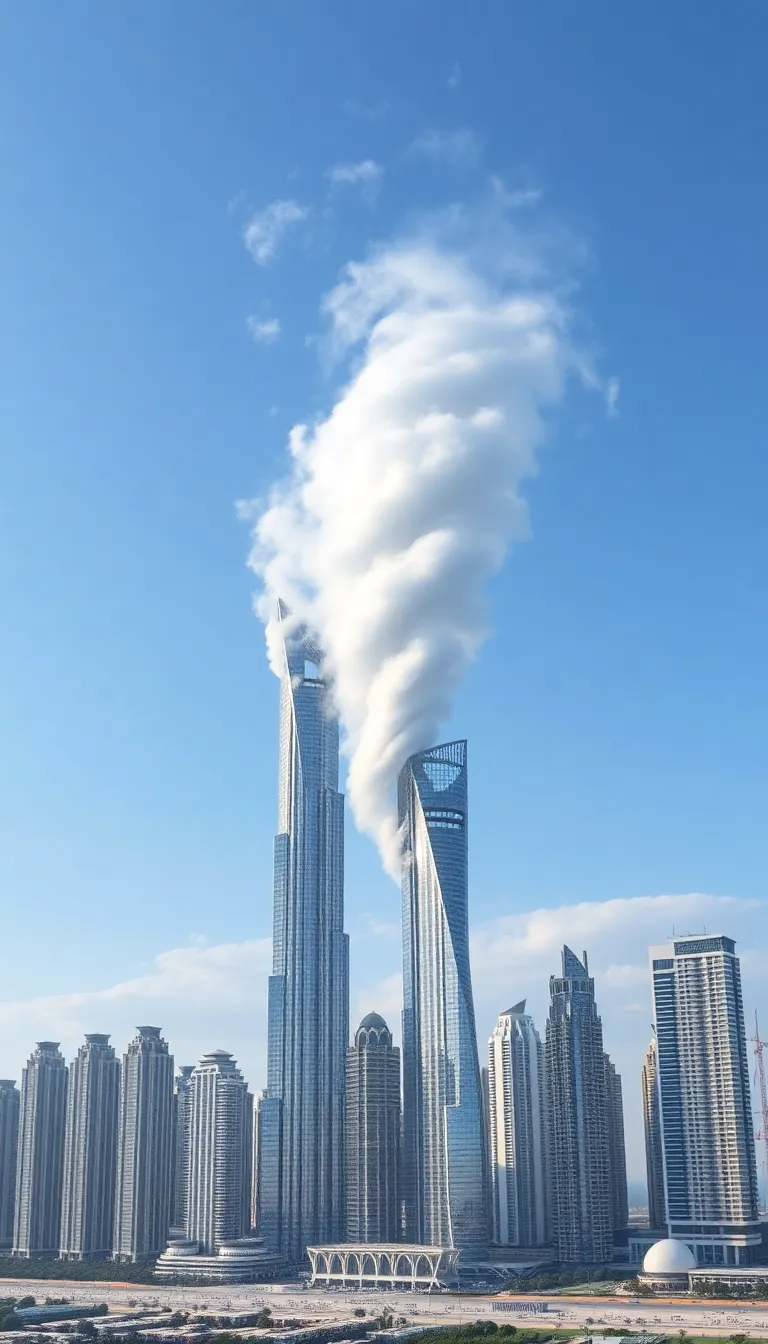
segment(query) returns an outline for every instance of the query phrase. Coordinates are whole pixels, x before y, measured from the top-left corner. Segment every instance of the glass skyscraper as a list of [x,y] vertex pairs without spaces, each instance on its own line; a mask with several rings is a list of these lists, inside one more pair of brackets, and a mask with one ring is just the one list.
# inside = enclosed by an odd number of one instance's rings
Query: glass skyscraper
[[696,1254],[699,1265],[750,1265],[761,1254],[762,1234],[758,1216],[757,1182],[748,1059],[739,962],[732,939],[721,936],[686,936],[650,949],[656,1050],[656,1063],[666,1208],[670,1236],[684,1239]]
[[489,1114],[491,1181],[491,1230],[493,1242],[502,1245],[535,1246],[548,1241],[548,1200],[546,1160],[546,1139],[547,1108],[544,1047],[530,1015],[525,1013],[525,999],[500,1015],[489,1043]]
[[267,1244],[295,1263],[303,1260],[307,1245],[340,1240],[343,1233],[344,1209],[343,1191],[345,1055],[348,1038],[348,940],[343,931],[343,797],[338,790],[339,739],[337,721],[321,669],[322,655],[305,631],[293,629],[282,605],[279,614],[284,658],[281,691],[278,833],[275,840],[274,885],[273,975],[269,980],[267,1093],[259,1108],[259,1190],[260,1232]]
[[399,823],[403,839],[402,872],[404,1009],[403,1014],[403,1174],[406,1241],[461,1249],[470,1260],[487,1254],[488,1235],[482,1098],[468,947],[467,742],[458,740],[412,756],[401,771],[398,791]]
[[589,974],[586,952],[580,961],[568,946],[563,946],[561,975],[550,977],[551,1004],[546,1033],[546,1050],[549,1115],[549,1174],[556,1259],[568,1263],[605,1263],[612,1258],[613,1205],[611,1179],[611,1115],[609,1111],[601,1020],[596,1009],[593,978]]

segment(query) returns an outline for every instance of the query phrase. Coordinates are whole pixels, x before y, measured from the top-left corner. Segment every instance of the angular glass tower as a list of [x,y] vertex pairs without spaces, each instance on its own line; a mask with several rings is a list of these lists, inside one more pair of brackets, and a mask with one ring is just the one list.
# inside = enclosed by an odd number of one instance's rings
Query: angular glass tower
[[556,1257],[563,1263],[605,1263],[611,1259],[613,1218],[608,1100],[602,1026],[595,1002],[594,980],[589,974],[586,952],[581,962],[567,946],[563,946],[561,975],[550,977],[551,1004],[546,1033],[546,1051],[549,1109],[549,1171]]
[[285,609],[280,607],[284,658],[281,691],[278,833],[275,839],[273,973],[269,980],[267,1093],[259,1108],[259,1184],[260,1234],[291,1263],[302,1261],[308,1244],[340,1240],[343,1233],[344,1080],[348,1027],[348,940],[343,931],[343,797],[338,790],[339,739],[337,721],[321,670],[322,653],[305,633],[288,628]]
[[459,1248],[469,1260],[486,1255],[488,1238],[482,1097],[468,948],[467,765],[466,741],[456,741],[410,757],[400,774],[398,791],[399,823],[403,840],[402,896],[403,900],[403,1176],[406,1240],[413,1243]]

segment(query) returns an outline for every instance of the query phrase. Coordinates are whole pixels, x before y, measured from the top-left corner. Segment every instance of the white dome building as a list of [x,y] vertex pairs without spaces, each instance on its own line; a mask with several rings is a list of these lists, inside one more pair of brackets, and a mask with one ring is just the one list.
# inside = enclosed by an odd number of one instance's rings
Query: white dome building
[[670,1289],[687,1292],[689,1288],[689,1273],[697,1268],[696,1258],[690,1248],[684,1241],[673,1239],[665,1239],[655,1243],[645,1255],[640,1279],[657,1290]]

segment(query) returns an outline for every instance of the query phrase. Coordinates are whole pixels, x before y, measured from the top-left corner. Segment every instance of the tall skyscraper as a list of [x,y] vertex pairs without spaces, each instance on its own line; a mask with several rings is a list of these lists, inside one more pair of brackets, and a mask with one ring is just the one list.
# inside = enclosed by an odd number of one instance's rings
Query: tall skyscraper
[[606,1053],[604,1057],[606,1091],[609,1170],[613,1229],[625,1229],[628,1225],[629,1218],[624,1125],[622,1081],[609,1057]]
[[137,1261],[159,1255],[166,1247],[169,1227],[174,1069],[174,1062],[158,1027],[140,1026],[123,1059],[119,1133],[117,1188],[113,1252],[116,1259]]
[[281,606],[282,652],[278,833],[275,840],[273,970],[269,983],[267,1097],[260,1104],[259,1228],[266,1244],[294,1263],[303,1260],[308,1243],[339,1241],[343,1233],[344,1099],[345,1054],[348,1042],[348,940],[343,931],[343,797],[338,790],[338,724],[321,667],[321,653],[304,631],[291,629],[286,610]]
[[0,1248],[6,1250],[12,1246],[13,1240],[20,1104],[20,1094],[13,1080],[1,1079],[0,1084]]
[[38,1043],[23,1072],[21,1091],[13,1254],[25,1258],[56,1256],[59,1248],[64,1136],[66,1119],[67,1067],[56,1042],[43,1041]]
[[665,1228],[667,1223],[664,1189],[663,1154],[657,1071],[657,1056],[655,1037],[650,1042],[642,1070],[642,1093],[648,1197],[649,1225],[655,1229]]
[[172,1228],[182,1230],[186,1228],[188,1199],[188,1175],[191,1107],[190,1080],[195,1066],[181,1066],[175,1081],[173,1107],[171,1180],[170,1219]]
[[107,1035],[89,1034],[70,1067],[64,1152],[64,1166],[60,1250],[62,1257],[75,1260],[107,1258],[112,1252],[120,1086],[120,1065]]
[[384,1020],[377,1013],[370,1013],[362,1021],[356,1033],[354,1043],[347,1052],[346,1097],[346,1155],[347,1207],[346,1236],[348,1241],[358,1243],[398,1241],[400,1229],[400,1051],[392,1044],[392,1036]]
[[546,1050],[549,1108],[549,1172],[556,1257],[559,1261],[575,1263],[601,1263],[610,1260],[612,1252],[612,1210],[606,1081],[601,1020],[597,1012],[594,995],[594,980],[589,976],[586,952],[581,962],[566,945],[563,949],[561,975],[550,979],[551,1002],[546,1034]]
[[222,1243],[243,1237],[249,1230],[250,1212],[253,1099],[232,1055],[222,1049],[205,1054],[192,1073],[190,1084],[189,1178],[186,1234],[207,1255],[215,1255]]
[[467,769],[466,741],[457,741],[411,756],[400,774],[398,791],[399,823],[403,840],[402,892],[403,902],[403,1178],[406,1241],[458,1248],[470,1259],[486,1255],[488,1237],[482,1101],[468,946]]
[[700,1265],[752,1264],[761,1251],[761,1233],[758,1218],[757,1179],[746,1038],[739,962],[732,939],[721,936],[686,936],[650,949],[666,1203],[670,1237],[682,1237],[694,1250]]
[[500,1015],[489,1043],[490,1164],[492,1183],[492,1240],[499,1245],[536,1246],[548,1240],[546,1148],[546,1104],[544,1047],[531,1017],[526,1014],[524,1000]]

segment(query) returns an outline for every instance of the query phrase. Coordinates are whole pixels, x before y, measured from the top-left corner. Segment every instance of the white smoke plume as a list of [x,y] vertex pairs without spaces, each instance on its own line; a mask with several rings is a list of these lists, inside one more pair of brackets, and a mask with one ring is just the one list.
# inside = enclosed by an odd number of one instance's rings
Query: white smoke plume
[[277,596],[316,633],[326,655],[349,760],[348,793],[358,827],[375,838],[387,871],[399,874],[399,847],[394,796],[397,773],[411,753],[434,745],[451,708],[452,696],[487,633],[484,586],[502,564],[511,541],[527,536],[527,512],[519,487],[536,469],[536,455],[545,433],[545,411],[562,399],[571,373],[596,387],[589,360],[577,351],[569,335],[570,315],[553,287],[525,287],[518,263],[513,282],[489,278],[467,251],[452,250],[436,240],[421,240],[380,248],[365,261],[350,264],[323,304],[336,357],[352,355],[356,365],[327,417],[311,426],[297,425],[289,435],[290,471],[255,518],[250,564],[263,583],[258,605],[275,660],[273,620]]

